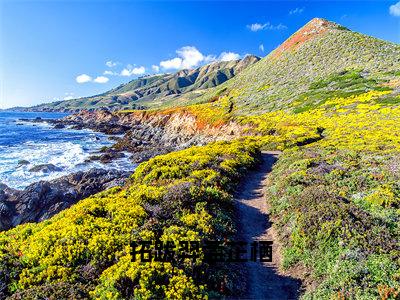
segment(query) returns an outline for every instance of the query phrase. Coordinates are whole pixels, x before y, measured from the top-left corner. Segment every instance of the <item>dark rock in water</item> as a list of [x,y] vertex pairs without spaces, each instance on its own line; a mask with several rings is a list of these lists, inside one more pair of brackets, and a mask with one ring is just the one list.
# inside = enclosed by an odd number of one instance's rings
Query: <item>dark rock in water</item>
[[19,160],[18,162],[18,166],[28,165],[31,163],[29,161],[25,160]]
[[41,120],[43,119],[40,117],[37,117],[34,119],[38,121]]
[[93,155],[89,156],[89,157],[85,159],[84,163],[89,163],[93,161],[97,161],[100,160],[100,155]]
[[59,171],[62,171],[62,168],[56,166],[52,164],[43,164],[35,166],[30,169],[29,168],[29,172],[42,172],[47,173]]
[[84,163],[79,163],[75,165],[76,168],[80,167],[84,167],[86,164],[86,162],[82,162]]
[[125,154],[121,152],[113,151],[109,151],[106,153],[101,155],[100,157],[100,161],[103,163],[109,163],[116,159],[122,158],[125,157]]
[[57,124],[53,127],[56,129],[61,129],[65,128],[65,125],[64,125],[60,123]]
[[113,159],[111,155],[107,154],[104,154],[100,156],[99,159],[102,163],[110,163],[112,160]]
[[108,139],[113,141],[117,141],[121,139],[121,137],[117,136],[109,136]]
[[112,170],[94,169],[83,172],[79,172],[50,181],[41,181],[30,185],[23,190],[18,190],[12,189],[3,184],[0,184],[0,230],[5,230],[27,222],[39,222],[47,219],[82,199],[101,191],[119,185],[123,185],[130,172]]
[[75,124],[77,125],[73,125],[72,128],[72,129],[77,130],[81,130],[85,127],[81,124]]
[[104,153],[105,151],[106,153],[109,148],[108,146],[104,146],[99,150],[99,152],[103,152]]
[[98,155],[91,155],[87,160],[86,158],[86,162],[95,161],[100,161],[103,163],[109,163],[116,159],[123,158],[126,156],[125,154],[119,151],[114,150],[106,147],[106,148],[99,149],[102,154]]

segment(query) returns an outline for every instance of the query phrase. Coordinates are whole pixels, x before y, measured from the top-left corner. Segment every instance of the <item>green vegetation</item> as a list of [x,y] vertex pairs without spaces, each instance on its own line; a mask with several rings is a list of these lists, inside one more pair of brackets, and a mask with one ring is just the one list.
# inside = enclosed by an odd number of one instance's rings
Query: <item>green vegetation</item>
[[138,109],[158,107],[172,107],[171,103],[184,105],[190,102],[205,90],[220,85],[260,59],[255,56],[249,55],[241,60],[212,62],[213,63],[190,70],[181,70],[172,74],[166,73],[140,77],[117,87],[104,93],[88,97],[43,104],[30,108],[33,110],[70,110],[93,109],[106,108],[115,110],[118,109]]
[[298,113],[279,111],[267,113],[260,116],[242,117],[241,122],[254,124],[254,133],[262,135],[257,139],[266,147],[274,146],[284,150],[270,177],[267,200],[271,205],[273,219],[284,247],[283,268],[301,268],[308,282],[312,282],[313,288],[309,287],[302,299],[397,299],[400,294],[400,163],[400,135],[399,129],[400,115],[399,96],[393,91],[377,90],[345,97],[327,99],[317,107]]
[[292,104],[293,111],[297,113],[306,111],[317,107],[324,104],[324,102],[331,98],[338,97],[345,97],[353,95],[358,95],[373,90],[389,90],[391,89],[380,85],[384,82],[383,80],[379,81],[371,78],[365,78],[361,75],[363,71],[357,70],[346,70],[339,73],[335,73],[329,76],[325,79],[316,81],[311,84],[308,91],[300,95]]
[[[400,45],[391,43],[348,30],[341,30],[337,24],[327,22],[324,30],[305,41],[299,41],[294,49],[278,48],[260,61],[246,69],[235,77],[219,86],[218,90],[222,88],[241,90],[240,94],[234,99],[237,115],[255,115],[269,111],[278,110],[300,109],[299,102],[305,101],[302,106],[311,105],[306,110],[311,108],[320,101],[333,96],[344,96],[349,95],[356,91],[360,93],[370,90],[379,83],[398,77],[400,50]],[[309,31],[319,28],[314,19],[291,37],[284,44],[303,37]],[[205,102],[215,95],[216,89],[211,89],[196,100]]]
[[[304,149],[287,150],[277,163],[271,176],[276,179],[270,182],[269,197],[272,208],[272,213],[284,245],[284,267],[305,266],[311,274],[309,280],[319,283],[314,290],[310,290],[302,297],[306,299],[333,299],[336,295],[338,299],[395,299],[400,290],[400,263],[399,259],[400,219],[399,209],[400,205],[399,172],[393,169],[393,161],[400,161],[400,154],[383,155],[379,153],[344,150],[332,152],[314,147]],[[386,291],[391,297],[382,297]]]
[[243,140],[231,143],[225,142],[214,143],[203,147],[197,147],[157,157],[141,164],[125,187],[111,189],[88,198],[48,220],[37,224],[26,224],[0,234],[0,280],[4,285],[0,291],[2,298],[13,293],[14,299],[35,299],[57,295],[61,298],[91,297],[101,299],[137,298],[142,299],[166,298],[171,299],[194,298],[204,298],[217,295],[223,282],[226,292],[237,293],[238,285],[235,281],[235,273],[224,268],[208,266],[200,258],[194,262],[188,259],[174,263],[142,263],[133,260],[131,255],[130,240],[153,240],[157,238],[166,241],[213,239],[229,238],[235,233],[235,227],[232,218],[232,192],[235,184],[246,171],[256,164],[259,152],[254,142]]
[[[16,299],[34,299],[56,294],[58,298],[139,299],[167,298],[172,299],[217,297],[219,293],[236,294],[240,291],[236,269],[223,265],[213,268],[200,259],[190,262],[141,264],[132,260],[129,243],[131,239],[194,240],[231,238],[236,230],[232,216],[232,191],[247,169],[256,165],[260,148],[283,151],[269,178],[268,195],[273,220],[283,246],[283,268],[288,269],[296,268],[307,286],[303,299],[400,299],[400,77],[400,46],[352,32],[336,24],[326,23],[317,34],[304,41],[304,29],[292,36],[287,44],[225,83],[191,98],[168,99],[161,105],[174,106],[163,110],[136,111],[126,110],[117,114],[142,114],[148,118],[160,114],[189,114],[195,117],[198,130],[212,125],[217,128],[228,122],[235,122],[243,127],[244,138],[235,141],[214,143],[157,157],[139,166],[126,186],[109,190],[86,199],[48,220],[38,224],[26,224],[0,234],[0,296],[11,295]],[[177,103],[190,105],[177,107]],[[315,19],[308,26],[318,23]]]
[[[307,270],[303,275],[314,286],[303,295],[303,299],[395,299],[399,293],[400,189],[399,183],[400,141],[398,126],[400,119],[400,108],[395,101],[385,102],[386,99],[399,99],[395,92],[378,88],[365,93],[327,99],[317,107],[300,113],[276,111],[257,116],[234,118],[226,109],[235,93],[231,92],[213,102],[174,110],[195,115],[204,122],[234,120],[249,127],[247,133],[250,137],[232,142],[221,142],[193,148],[157,157],[139,166],[125,187],[112,189],[86,199],[45,222],[20,226],[0,235],[2,281],[7,283],[3,292],[25,299],[34,298],[52,293],[66,297],[91,297],[100,299],[199,298],[216,297],[223,286],[224,294],[237,294],[241,290],[236,267],[222,265],[215,269],[198,258],[194,263],[187,261],[172,263],[140,263],[132,259],[129,243],[132,239],[190,240],[231,238],[235,231],[235,223],[232,217],[232,193],[236,183],[247,169],[257,164],[259,148],[284,150],[270,177],[268,190],[273,219],[283,246],[283,267]],[[171,111],[152,111],[147,114],[171,113]]]

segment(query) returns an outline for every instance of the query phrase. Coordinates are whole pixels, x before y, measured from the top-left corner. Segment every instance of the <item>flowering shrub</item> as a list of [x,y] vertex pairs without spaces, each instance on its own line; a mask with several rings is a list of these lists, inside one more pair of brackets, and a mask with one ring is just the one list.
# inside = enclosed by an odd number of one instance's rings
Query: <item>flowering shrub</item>
[[299,264],[307,268],[309,280],[315,283],[315,288],[302,295],[304,299],[330,299],[339,295],[341,299],[376,299],[386,294],[385,299],[396,299],[400,291],[399,277],[400,263],[399,231],[400,217],[400,130],[400,96],[391,90],[378,90],[327,99],[314,107],[297,113],[279,110],[258,116],[239,117],[239,123],[253,125],[248,134],[257,136],[260,146],[284,150],[270,177],[268,200],[271,204],[273,217],[284,246],[284,267],[289,268]]
[[194,263],[187,261],[172,263],[140,263],[131,257],[130,240],[155,240],[171,241],[230,238],[234,233],[235,227],[230,214],[232,210],[231,195],[235,184],[246,170],[256,163],[259,150],[253,141],[243,141],[213,143],[203,147],[194,147],[154,158],[140,165],[126,186],[105,191],[83,200],[48,220],[37,224],[25,224],[0,234],[0,281],[6,285],[1,291],[3,297],[10,294],[14,297],[35,298],[44,290],[50,290],[59,295],[66,291],[62,297],[68,297],[70,290],[77,284],[83,296],[101,299],[138,298],[143,299],[166,298],[171,299],[192,298],[207,298],[210,291],[219,291],[221,282],[229,279],[229,274],[215,270],[198,259]]
[[[10,296],[19,299],[45,297],[52,294],[61,298],[134,299],[167,298],[171,299],[216,297],[222,288],[228,293],[236,294],[240,285],[233,270],[223,265],[216,269],[202,261],[201,256],[194,261],[138,263],[131,255],[130,240],[154,240],[170,241],[231,238],[235,231],[235,224],[232,218],[232,191],[244,172],[256,164],[259,148],[278,149],[283,151],[269,179],[268,187],[273,217],[283,244],[283,265],[287,268],[301,264],[308,272],[308,282],[313,282],[314,288],[305,293],[304,299],[372,299],[380,297],[397,299],[399,292],[400,159],[400,96],[389,87],[381,88],[374,82],[366,82],[355,72],[331,79],[342,88],[353,83],[370,85],[367,91],[348,92],[314,101],[316,97],[308,104],[294,103],[291,110],[276,110],[256,116],[237,116],[238,109],[235,105],[235,98],[240,94],[240,90],[232,90],[208,103],[172,109],[196,116],[199,128],[208,124],[217,127],[228,121],[234,121],[247,126],[246,138],[230,142],[220,142],[201,147],[196,147],[156,157],[138,167],[126,186],[108,190],[88,198],[48,220],[37,224],[26,224],[0,234],[0,297]],[[333,85],[323,80],[315,83],[311,88],[318,89]],[[144,112],[150,114],[172,112],[167,110]],[[259,89],[264,92],[271,90],[268,84]]]
[[339,293],[346,299],[378,299],[380,291],[378,287],[382,285],[395,291],[400,290],[399,277],[400,264],[398,258],[400,254],[399,242],[400,238],[399,230],[400,218],[399,209],[400,190],[396,183],[400,181],[399,173],[389,170],[393,157],[400,158],[400,154],[389,153],[357,152],[346,150],[333,151],[322,149],[315,145],[306,149],[286,150],[277,163],[271,175],[268,197],[272,206],[272,214],[279,230],[284,247],[284,267],[288,268],[297,265],[304,265],[312,275],[312,280],[319,283],[315,289],[306,293],[303,299],[330,299]]
[[257,116],[240,117],[239,122],[246,124],[253,124],[254,129],[248,134],[261,135],[260,141],[264,140],[266,145],[274,141],[277,148],[282,150],[297,145],[302,145],[317,141],[320,148],[333,149],[344,149],[374,151],[400,151],[400,137],[397,133],[400,116],[400,107],[396,105],[388,105],[381,103],[392,91],[371,91],[359,95],[355,95],[343,98],[342,97],[330,99],[317,108],[302,113],[293,113],[282,111],[276,111]]

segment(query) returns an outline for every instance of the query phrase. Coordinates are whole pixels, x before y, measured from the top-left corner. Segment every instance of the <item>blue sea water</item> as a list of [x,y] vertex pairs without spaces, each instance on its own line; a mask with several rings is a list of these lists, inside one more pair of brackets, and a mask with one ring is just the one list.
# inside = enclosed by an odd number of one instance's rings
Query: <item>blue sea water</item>
[[[127,170],[133,170],[134,166],[127,158],[118,160],[110,164],[103,164],[99,162],[84,162],[88,157],[99,150],[102,146],[109,146],[113,143],[105,134],[94,132],[89,130],[55,129],[50,125],[46,123],[36,123],[19,121],[22,118],[32,119],[39,117],[46,119],[54,119],[63,117],[67,115],[62,113],[43,113],[21,112],[0,112],[0,182],[14,188],[21,189],[36,181],[43,180],[51,180],[67,174],[82,170],[87,170],[94,167],[105,168],[115,168]],[[30,172],[29,170],[34,166],[48,163],[52,164],[60,168],[60,171],[46,173],[44,172]],[[19,160],[25,160],[29,161],[29,165],[19,165]]]

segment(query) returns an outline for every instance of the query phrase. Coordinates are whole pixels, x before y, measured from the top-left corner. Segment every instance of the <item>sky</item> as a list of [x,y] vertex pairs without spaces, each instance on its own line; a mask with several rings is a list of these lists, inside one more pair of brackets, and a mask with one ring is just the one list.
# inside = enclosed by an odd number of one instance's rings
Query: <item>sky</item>
[[0,0],[0,108],[19,106],[30,106],[41,103],[99,94],[137,77],[155,73],[174,72],[183,68],[191,68],[214,61],[236,59],[249,54],[265,56],[306,23],[314,17],[321,17],[341,24],[353,30],[395,43],[400,43],[400,1],[270,1],[245,2],[235,1],[176,1],[58,1]]

